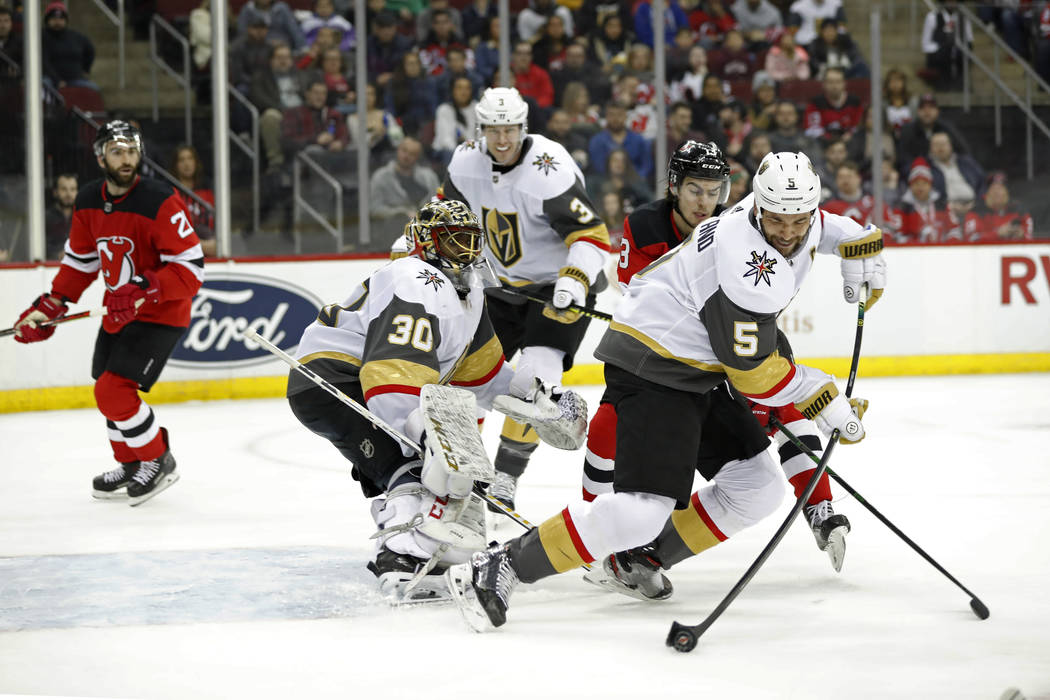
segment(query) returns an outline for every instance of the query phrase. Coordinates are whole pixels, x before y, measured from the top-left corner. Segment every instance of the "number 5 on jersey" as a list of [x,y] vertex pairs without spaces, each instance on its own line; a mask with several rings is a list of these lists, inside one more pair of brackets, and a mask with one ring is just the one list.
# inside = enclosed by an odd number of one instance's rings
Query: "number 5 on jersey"
[[757,322],[746,322],[738,321],[734,323],[734,338],[735,342],[733,348],[734,352],[741,357],[752,357],[757,353],[758,345],[758,326]]

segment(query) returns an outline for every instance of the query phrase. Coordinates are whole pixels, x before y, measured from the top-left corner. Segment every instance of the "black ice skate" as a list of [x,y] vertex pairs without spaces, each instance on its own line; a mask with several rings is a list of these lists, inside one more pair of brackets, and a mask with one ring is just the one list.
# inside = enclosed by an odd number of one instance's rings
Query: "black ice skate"
[[392,605],[401,605],[447,601],[451,599],[444,575],[445,567],[438,565],[409,589],[409,584],[420,570],[427,564],[427,560],[407,554],[394,552],[384,547],[377,555],[375,561],[367,563],[367,567],[377,578],[380,591]]
[[836,572],[841,571],[844,559],[846,545],[844,536],[852,529],[846,516],[834,513],[830,499],[814,505],[807,505],[804,509],[804,515],[814,535],[818,548],[827,553]]
[[511,564],[508,547],[494,542],[488,549],[474,554],[469,563],[451,567],[446,574],[449,589],[464,619],[473,630],[480,632],[492,627],[498,627],[504,624],[511,594],[520,581]]
[[134,462],[122,463],[116,468],[93,478],[93,489],[92,496],[97,499],[110,500],[122,500],[127,498],[126,488],[139,468],[141,462],[135,461]]
[[601,570],[596,567],[584,574],[584,579],[590,583],[628,596],[647,601],[664,600],[670,597],[673,592],[672,584],[662,571],[662,564],[654,555],[650,544],[610,555],[603,560]]
[[163,491],[179,480],[179,474],[175,471],[176,462],[170,450],[167,428],[160,428],[166,448],[161,456],[153,460],[141,461],[138,469],[127,485],[127,493],[131,506],[137,506]]
[[[515,497],[518,478],[497,470],[494,478],[488,489],[488,494],[495,499],[501,502],[511,510],[515,510]],[[488,511],[495,513],[502,513],[497,508],[489,504]]]

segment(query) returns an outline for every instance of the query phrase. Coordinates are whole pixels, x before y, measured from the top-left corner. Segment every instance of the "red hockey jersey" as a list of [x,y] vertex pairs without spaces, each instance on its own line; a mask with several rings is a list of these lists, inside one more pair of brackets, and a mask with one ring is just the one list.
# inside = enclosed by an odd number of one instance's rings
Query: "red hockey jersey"
[[[157,274],[160,290],[160,302],[143,306],[135,319],[159,324],[184,327],[189,325],[191,301],[204,280],[203,253],[189,216],[173,187],[141,176],[128,192],[118,197],[108,195],[104,179],[85,185],[76,198],[71,228],[60,270],[52,285],[52,294],[76,301],[101,271],[107,290],[102,301],[106,305],[112,291],[149,269]],[[108,332],[115,332],[121,327],[105,316],[102,327]]]

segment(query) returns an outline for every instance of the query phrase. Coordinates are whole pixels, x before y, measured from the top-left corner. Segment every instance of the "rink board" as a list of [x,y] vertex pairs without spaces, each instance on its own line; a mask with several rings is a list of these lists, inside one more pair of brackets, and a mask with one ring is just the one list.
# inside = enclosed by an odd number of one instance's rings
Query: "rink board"
[[[887,292],[867,316],[861,370],[867,376],[1050,371],[1050,244],[887,249],[889,280]],[[242,337],[248,326],[292,353],[297,337],[322,304],[345,302],[357,284],[385,262],[384,258],[214,262],[207,265],[205,289],[195,300],[191,325],[149,398],[152,403],[208,399],[274,397],[284,393],[286,366]],[[0,341],[0,412],[86,407],[94,404],[89,378],[91,349],[100,321],[91,319],[64,324],[48,342],[25,346],[8,339]],[[838,258],[818,255],[811,277],[779,320],[799,359],[843,377],[847,372],[854,339],[856,309],[843,301]],[[0,317],[13,321],[32,299],[48,289],[58,268],[50,266],[0,268],[4,293],[0,299]],[[601,367],[591,355],[606,327],[603,322],[593,321],[566,382],[581,384],[602,383]],[[91,309],[101,304],[102,286],[97,281],[71,310]],[[598,297],[598,308],[613,312],[620,296],[608,290]]]

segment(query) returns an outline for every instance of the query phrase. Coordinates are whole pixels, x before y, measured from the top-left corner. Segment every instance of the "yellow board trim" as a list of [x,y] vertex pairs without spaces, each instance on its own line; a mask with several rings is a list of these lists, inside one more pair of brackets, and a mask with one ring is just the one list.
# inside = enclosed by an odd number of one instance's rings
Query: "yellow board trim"
[[[860,358],[858,376],[872,377],[1050,372],[1050,353],[1013,353],[1003,354],[887,356]],[[150,405],[198,400],[252,399],[284,397],[288,377],[278,376],[158,382],[146,397]],[[95,408],[92,385],[79,386],[48,387],[0,391],[0,413],[88,408]],[[604,371],[602,363],[576,365],[563,376],[563,383],[569,385],[604,385]],[[800,358],[798,362],[840,377],[848,377],[850,358]]]
[[686,546],[693,554],[697,554],[709,548],[716,546],[720,541],[703,520],[697,512],[694,506],[691,502],[688,508],[672,511],[671,518],[675,530]]

